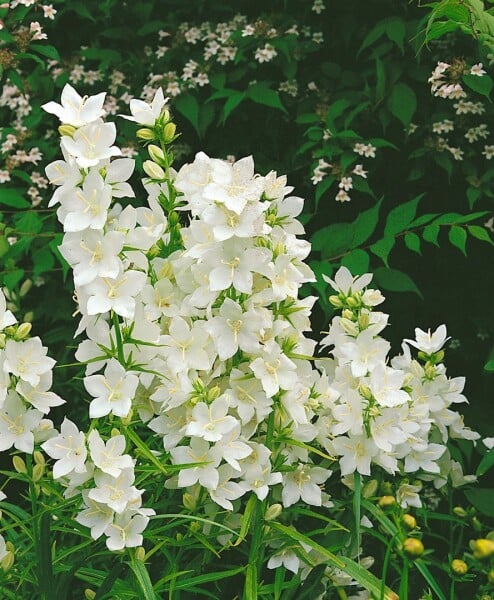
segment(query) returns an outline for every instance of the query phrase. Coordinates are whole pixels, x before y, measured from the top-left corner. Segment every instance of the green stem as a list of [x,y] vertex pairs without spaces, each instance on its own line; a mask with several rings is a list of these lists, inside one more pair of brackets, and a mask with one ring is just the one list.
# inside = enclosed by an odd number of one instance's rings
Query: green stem
[[399,600],[408,600],[408,586],[409,564],[408,559],[405,558],[404,561],[403,568],[401,576],[399,592]]
[[118,316],[115,312],[112,312],[113,324],[114,324],[116,340],[117,348],[118,359],[121,365],[124,367],[126,366],[125,361],[124,353],[123,344],[119,321]]

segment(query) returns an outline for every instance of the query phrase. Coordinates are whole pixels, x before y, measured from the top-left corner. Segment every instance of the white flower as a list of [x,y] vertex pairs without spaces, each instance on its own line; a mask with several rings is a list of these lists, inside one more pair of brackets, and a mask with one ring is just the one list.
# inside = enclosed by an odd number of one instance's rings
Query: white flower
[[136,304],[135,297],[143,287],[146,281],[146,276],[143,272],[132,270],[119,273],[116,278],[104,277],[99,277],[84,287],[84,291],[88,294],[87,309],[87,315],[97,315],[112,310],[117,314],[125,318],[131,319],[134,317]]
[[47,348],[43,346],[39,337],[35,337],[21,342],[9,339],[6,343],[5,350],[5,359],[3,363],[3,368],[4,372],[12,374],[27,382],[35,387],[39,384],[41,376],[51,370],[55,364],[55,360],[46,356]]
[[87,497],[101,504],[105,504],[117,513],[123,513],[129,505],[134,504],[139,501],[143,491],[138,489],[132,485],[134,481],[134,472],[132,468],[122,470],[119,476],[115,478],[105,472],[96,471],[94,475],[94,480],[97,487],[90,490]]
[[111,145],[115,142],[116,134],[116,128],[114,123],[104,123],[100,118],[76,130],[73,137],[63,136],[61,142],[63,148],[71,155],[75,158],[77,163],[80,167],[85,168],[98,165],[100,161],[111,157],[120,155],[121,151],[118,147]]
[[371,327],[361,332],[354,340],[342,344],[339,349],[335,348],[334,353],[340,357],[341,364],[346,364],[350,363],[352,373],[354,377],[360,377],[364,376],[375,368],[380,363],[384,361],[391,345],[385,340],[374,335]]
[[49,113],[56,115],[62,123],[80,127],[92,122],[105,115],[103,108],[106,93],[101,93],[94,96],[85,97],[81,97],[70,84],[66,84],[62,90],[61,99],[62,104],[60,105],[52,101],[42,105],[42,109]]
[[159,88],[156,92],[152,101],[150,104],[138,99],[134,99],[130,100],[130,111],[133,116],[119,115],[128,120],[133,121],[139,124],[152,127],[160,116],[167,101],[164,97],[162,88]]
[[48,371],[40,375],[40,379],[37,385],[33,386],[29,383],[20,379],[16,386],[16,390],[26,401],[45,414],[49,413],[52,407],[61,405],[66,402],[62,398],[53,392],[49,391],[52,384],[52,371]]
[[88,496],[90,490],[84,489],[82,493],[85,508],[79,512],[75,519],[79,523],[91,529],[91,537],[95,539],[99,538],[113,521],[114,515],[114,511],[106,504],[97,502]]
[[387,366],[383,363],[378,363],[371,373],[369,380],[369,386],[375,398],[379,405],[387,407],[396,407],[410,400],[409,394],[401,389],[404,383],[405,375],[403,371],[393,369]]
[[350,437],[343,436],[335,438],[332,443],[335,453],[341,457],[340,460],[341,474],[344,476],[352,473],[356,471],[363,475],[371,475],[370,466],[372,459],[379,452],[373,440],[362,435],[348,438]]
[[6,310],[6,302],[5,297],[2,290],[0,288],[0,331],[9,326],[15,324],[17,320],[10,310]]
[[229,405],[225,397],[221,396],[208,405],[201,401],[195,405],[192,411],[191,419],[185,429],[186,436],[187,435],[200,437],[208,441],[218,441],[235,427],[238,422],[233,416],[228,415]]
[[483,68],[482,69],[483,65],[482,63],[478,63],[478,64],[473,65],[470,70],[470,74],[473,75],[478,76],[482,76],[486,74],[486,72]]
[[346,267],[342,266],[338,270],[335,276],[334,280],[323,274],[323,279],[332,286],[335,291],[340,292],[346,296],[350,295],[363,289],[369,284],[372,279],[372,274],[366,274],[359,277],[354,277]]
[[53,469],[53,477],[56,479],[73,473],[86,473],[86,468],[85,464],[87,456],[87,452],[84,433],[79,431],[76,425],[71,421],[65,417],[61,427],[59,435],[48,440],[42,444],[43,450],[52,458],[56,459]]
[[209,493],[212,500],[227,510],[233,511],[234,507],[231,501],[239,498],[245,493],[245,489],[238,483],[231,480],[234,477],[238,477],[238,472],[228,465],[222,465],[218,468],[219,478],[217,486],[214,490],[210,490]]
[[106,544],[109,550],[114,551],[119,551],[126,547],[136,547],[142,545],[143,538],[142,533],[149,523],[149,518],[141,514],[136,514],[130,511],[127,511],[122,514],[117,514],[113,523],[106,528],[104,533],[107,537]]
[[438,327],[435,332],[431,334],[430,328],[427,333],[418,328],[415,329],[415,340],[404,339],[405,342],[428,355],[438,352],[444,345],[449,338],[447,335],[446,326],[443,324]]
[[419,485],[412,485],[403,483],[399,487],[396,494],[397,501],[402,508],[406,508],[410,507],[421,508],[422,504],[419,494],[423,486]]
[[263,350],[263,354],[250,363],[250,368],[261,382],[264,390],[269,397],[273,396],[281,389],[290,390],[295,384],[297,380],[296,366],[282,351],[280,347],[274,340],[270,340],[265,346]]
[[219,474],[217,468],[221,461],[220,457],[216,456],[211,452],[209,444],[206,440],[197,437],[193,437],[190,442],[190,446],[178,446],[169,450],[174,464],[183,465],[190,463],[203,463],[189,468],[185,467],[180,470],[178,477],[178,487],[184,487],[191,486],[198,482],[209,490],[214,490],[218,486],[219,480]]
[[4,451],[14,446],[17,450],[31,454],[34,449],[34,436],[33,432],[40,423],[43,415],[39,410],[26,410],[24,404],[18,394],[14,391],[10,389],[0,411],[0,451]]
[[299,464],[294,471],[290,471],[284,474],[283,479],[282,501],[285,507],[290,506],[301,500],[307,504],[318,506],[322,506],[322,491],[319,485],[324,483],[328,479],[331,474],[329,470],[305,464]]
[[162,336],[161,343],[167,348],[166,353],[166,360],[171,370],[176,372],[185,371],[189,369],[208,370],[211,366],[212,360],[205,348],[208,344],[209,340],[209,335],[203,326],[198,322],[193,323],[191,328],[188,324],[182,317],[177,316],[172,319],[169,328],[169,335]]
[[88,436],[88,445],[92,459],[96,467],[116,478],[120,475],[123,469],[133,468],[134,462],[129,454],[123,454],[126,444],[126,438],[122,435],[113,436],[105,443],[102,439],[98,431],[94,428]]
[[89,412],[90,418],[98,418],[111,413],[120,417],[125,417],[131,408],[132,400],[135,394],[139,380],[137,376],[126,371],[115,359],[111,359],[106,366],[104,375],[92,375],[84,378],[84,384],[86,389],[94,398],[91,402]]

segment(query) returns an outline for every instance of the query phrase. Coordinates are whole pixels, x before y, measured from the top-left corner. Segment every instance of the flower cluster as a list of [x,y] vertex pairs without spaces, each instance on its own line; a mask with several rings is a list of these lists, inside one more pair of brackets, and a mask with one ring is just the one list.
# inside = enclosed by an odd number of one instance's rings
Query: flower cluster
[[[459,465],[451,459],[446,444],[450,437],[476,441],[480,436],[464,426],[462,416],[451,409],[452,405],[467,401],[462,393],[465,381],[462,377],[448,378],[442,361],[444,356],[443,346],[447,340],[446,328],[443,324],[433,333],[415,329],[415,340],[404,340],[401,355],[389,359],[390,344],[379,335],[388,323],[388,314],[372,310],[384,300],[380,291],[366,288],[372,276],[353,277],[343,266],[333,280],[325,278],[337,293],[329,298],[332,304],[342,311],[341,317],[335,317],[322,344],[331,347],[332,358],[328,366],[335,403],[330,414],[325,417],[325,434],[319,437],[320,442],[331,455],[338,456],[342,477],[357,472],[363,475],[371,475],[371,465],[377,465],[392,475],[400,474],[406,477],[413,473],[421,479],[434,482],[436,488],[444,485],[450,475],[458,486],[466,481],[458,470]],[[405,486],[399,493],[403,507],[412,504],[420,506],[419,487],[413,490]],[[418,350],[417,359],[412,356],[412,349]]]

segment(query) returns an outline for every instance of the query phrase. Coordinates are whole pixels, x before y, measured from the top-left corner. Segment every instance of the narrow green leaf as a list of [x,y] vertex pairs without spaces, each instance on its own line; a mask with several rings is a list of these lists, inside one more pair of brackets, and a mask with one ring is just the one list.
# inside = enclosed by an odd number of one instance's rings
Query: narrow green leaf
[[52,515],[50,511],[46,511],[41,516],[40,520],[39,543],[39,584],[44,598],[53,598],[55,594],[55,586],[53,576],[53,570],[51,546],[50,529]]
[[457,225],[453,225],[450,229],[448,235],[451,244],[456,247],[466,256],[466,246],[467,234],[466,230],[462,227]]
[[426,565],[421,559],[415,561],[415,565],[419,571],[435,593],[440,600],[447,600],[439,585],[434,577]]
[[409,275],[399,270],[395,269],[380,267],[374,272],[375,279],[379,286],[386,290],[396,292],[411,292],[416,293],[419,297],[423,299],[422,293],[420,291]]
[[135,559],[133,559],[128,563],[135,576],[139,589],[139,590],[143,594],[139,596],[143,600],[158,600],[153,588],[150,578],[144,563]]
[[[318,543],[294,529],[276,522],[271,522],[269,526],[290,538],[308,545],[322,555],[328,564],[342,570],[355,580],[374,595],[378,596],[381,589],[381,583],[378,578],[349,558],[344,556],[337,556]],[[386,588],[384,594],[385,600],[399,600],[398,595],[388,588]]]
[[488,362],[484,365],[484,369],[490,372],[493,371],[494,371],[494,359],[491,359],[487,361]]
[[249,530],[256,505],[256,495],[251,495],[247,503],[241,522],[240,531],[237,540],[231,546],[236,546],[240,544],[245,538]]
[[173,589],[175,590],[181,589],[185,590],[193,586],[199,586],[209,582],[225,579],[239,574],[245,571],[245,566],[223,571],[212,572],[194,577],[187,577],[184,581],[179,580],[174,582]]

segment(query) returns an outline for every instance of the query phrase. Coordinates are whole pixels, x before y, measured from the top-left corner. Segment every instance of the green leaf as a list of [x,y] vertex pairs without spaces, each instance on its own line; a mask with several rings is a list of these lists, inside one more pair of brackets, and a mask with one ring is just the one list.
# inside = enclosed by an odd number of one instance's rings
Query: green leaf
[[387,37],[397,45],[400,49],[402,53],[404,53],[404,40],[406,32],[406,26],[403,20],[397,17],[386,19],[385,25],[385,29]]
[[352,224],[346,223],[336,223],[321,229],[314,234],[311,239],[313,250],[320,250],[322,257],[332,259],[350,249],[352,237]]
[[423,239],[428,242],[433,244],[439,247],[438,236],[440,229],[439,225],[435,224],[430,225],[426,226],[422,234]]
[[319,205],[319,202],[321,198],[331,187],[335,180],[334,176],[326,176],[322,181],[317,184],[315,194],[315,200],[316,210]]
[[278,109],[286,113],[287,112],[281,101],[279,94],[277,91],[271,89],[264,84],[260,83],[255,83],[257,84],[250,85],[247,90],[247,97],[251,99],[255,103]]
[[481,197],[482,193],[480,189],[476,187],[471,187],[471,186],[467,189],[466,193],[468,201],[469,208],[472,209],[477,200]]
[[143,593],[139,597],[143,600],[157,600],[157,597],[154,592],[153,587],[146,568],[143,562],[136,559],[133,559],[128,563],[134,574],[139,587],[139,591]]
[[491,517],[494,517],[494,512],[493,491],[489,488],[476,488],[472,489],[465,490],[465,495],[471,504],[480,512],[484,515]]
[[360,246],[368,240],[375,231],[378,221],[380,208],[382,199],[371,208],[359,214],[353,224],[353,247],[357,247]]
[[53,60],[60,61],[61,59],[57,49],[53,46],[49,45],[35,44],[30,44],[29,48],[44,56]]
[[243,92],[235,92],[235,94],[230,95],[227,100],[223,108],[223,115],[222,122],[224,123],[233,110],[244,100],[246,96]]
[[448,235],[451,244],[456,247],[466,256],[466,247],[467,233],[464,228],[457,225],[453,225],[450,229]]
[[468,233],[478,240],[484,241],[494,245],[494,243],[488,231],[483,227],[475,225],[468,225],[467,227]]
[[490,97],[490,93],[492,89],[493,85],[493,80],[487,75],[478,76],[469,74],[467,74],[462,77],[464,83],[471,89],[476,92],[488,98]]
[[236,568],[222,571],[206,573],[207,574],[200,575],[193,577],[188,576],[185,580],[181,581],[182,580],[174,581],[173,588],[175,590],[181,589],[186,590],[194,586],[200,586],[207,583],[235,576],[245,571],[245,567],[238,567]]
[[50,538],[50,528],[52,516],[51,511],[46,511],[41,516],[40,520],[39,543],[39,580],[42,596],[49,598],[54,597],[55,591],[55,585],[53,577],[53,573],[52,554]]
[[385,265],[388,266],[388,257],[390,252],[395,244],[395,236],[386,236],[380,240],[372,245],[370,249],[375,255],[382,259]]
[[200,134],[199,115],[199,104],[197,98],[189,93],[183,94],[176,97],[173,103],[173,107],[185,117],[192,125],[198,134]]
[[335,132],[336,128],[335,123],[335,119],[343,113],[345,109],[349,107],[351,103],[347,99],[343,98],[334,102],[329,106],[326,117],[326,125],[331,131]]
[[357,56],[366,48],[371,45],[381,37],[385,33],[386,25],[385,21],[381,21],[374,27],[370,31],[364,39],[358,51]]
[[415,93],[409,86],[403,83],[398,83],[393,86],[387,104],[389,109],[392,114],[401,121],[406,128],[410,123],[417,107],[417,101]]
[[383,63],[380,59],[376,57],[375,61],[376,67],[376,84],[375,99],[376,103],[381,101],[384,98],[386,86],[386,76],[384,67]]
[[494,448],[491,448],[483,457],[477,469],[476,473],[477,477],[484,475],[488,471],[494,466]]
[[489,372],[494,371],[494,359],[491,359],[487,361],[487,362],[484,366],[484,370],[489,371]]
[[205,135],[208,128],[214,120],[215,110],[212,104],[203,103],[200,109],[199,116],[199,120],[200,136],[202,139]]
[[423,299],[423,297],[420,291],[409,275],[399,270],[395,269],[380,267],[374,272],[375,279],[379,286],[386,290],[396,292],[411,292],[416,293],[419,297]]
[[358,248],[351,251],[348,255],[344,256],[341,262],[341,265],[346,267],[355,275],[361,275],[368,272],[369,266],[369,257],[368,253]]
[[[327,563],[333,567],[341,570],[347,574],[375,596],[380,598],[381,588],[382,586],[380,580],[363,567],[346,556],[337,556],[309,537],[302,534],[292,527],[289,527],[276,522],[271,522],[269,526],[289,538],[308,545],[324,558]],[[399,600],[398,595],[388,588],[384,588],[383,600]]]
[[23,193],[19,190],[13,189],[2,189],[0,195],[0,204],[15,208],[27,208],[31,206],[30,202],[29,202],[23,197]]
[[423,195],[420,195],[409,201],[399,205],[390,211],[387,218],[384,233],[386,235],[394,235],[403,231],[413,222],[416,212],[418,204]]
[[3,278],[5,286],[9,289],[14,289],[15,287],[24,276],[24,269],[15,269],[5,273]]
[[421,255],[421,244],[420,239],[418,235],[412,232],[407,232],[404,237],[404,242],[408,249]]

